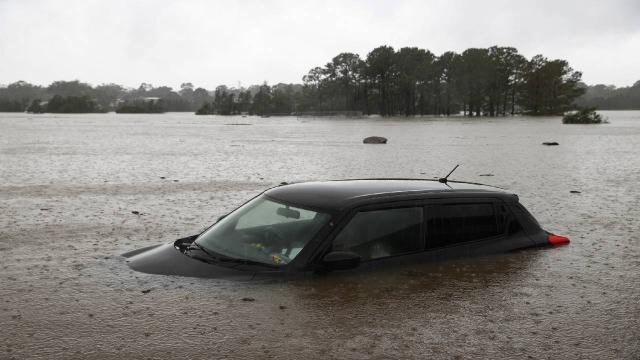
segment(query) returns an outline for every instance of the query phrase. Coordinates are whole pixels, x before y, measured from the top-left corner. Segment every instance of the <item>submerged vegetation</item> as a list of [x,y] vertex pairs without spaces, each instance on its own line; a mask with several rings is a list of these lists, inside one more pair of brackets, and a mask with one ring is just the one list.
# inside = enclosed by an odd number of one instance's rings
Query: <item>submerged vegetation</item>
[[200,108],[196,110],[195,114],[198,115],[211,115],[216,114],[215,109],[210,103],[206,102]]
[[121,104],[116,108],[115,112],[118,113],[164,113],[162,101],[158,100],[135,100],[133,101],[126,101]]
[[44,112],[51,113],[96,113],[105,112],[102,108],[94,99],[87,95],[79,96],[66,96],[56,95],[47,102]]
[[600,115],[596,112],[596,108],[592,107],[593,108],[586,108],[571,112],[564,115],[562,121],[565,124],[599,124],[608,122]]
[[31,113],[100,113],[105,112],[100,105],[99,105],[90,97],[86,95],[82,96],[69,96],[65,97],[58,95],[54,95],[48,102],[42,103],[40,99],[34,99],[25,111]]
[[[13,111],[38,110],[33,101],[37,99],[43,100],[42,110],[48,112],[87,112],[108,111],[144,113],[170,111],[196,111],[199,115],[214,114],[224,115],[245,114],[271,115],[276,114],[325,114],[346,113],[379,114],[383,116],[404,115],[444,115],[491,116],[521,114],[540,115],[560,115],[580,104],[603,103],[598,96],[592,96],[594,92],[612,94],[608,103],[629,106],[637,105],[640,98],[640,81],[630,88],[601,90],[598,86],[589,88],[581,82],[581,72],[573,70],[565,60],[550,60],[539,54],[528,60],[513,47],[472,48],[459,53],[449,51],[439,55],[418,47],[404,47],[397,50],[389,46],[379,46],[363,57],[354,53],[340,53],[323,66],[312,68],[302,79],[300,84],[253,85],[246,88],[234,88],[221,85],[210,91],[188,82],[181,84],[179,91],[166,86],[155,87],[144,82],[137,88],[125,88],[116,84],[104,84],[93,87],[79,81],[57,81],[44,88],[21,81],[0,88],[0,111]],[[60,103],[60,98],[53,100],[57,96],[71,104],[49,107],[49,102]],[[146,102],[149,98],[156,99],[151,105]]]

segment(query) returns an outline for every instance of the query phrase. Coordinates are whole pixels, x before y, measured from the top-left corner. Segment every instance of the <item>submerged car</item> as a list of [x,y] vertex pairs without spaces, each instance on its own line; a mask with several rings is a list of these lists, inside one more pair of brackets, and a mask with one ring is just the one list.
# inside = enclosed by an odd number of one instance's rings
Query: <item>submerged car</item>
[[343,180],[286,184],[269,189],[220,219],[201,233],[164,244],[137,250],[124,254],[131,269],[147,273],[234,279],[251,279],[263,277],[291,277],[342,271],[370,269],[399,263],[406,264],[468,256],[473,256],[507,252],[531,247],[568,244],[570,239],[544,231],[536,220],[520,203],[517,195],[499,188],[473,183],[444,180],[406,179],[375,179]]

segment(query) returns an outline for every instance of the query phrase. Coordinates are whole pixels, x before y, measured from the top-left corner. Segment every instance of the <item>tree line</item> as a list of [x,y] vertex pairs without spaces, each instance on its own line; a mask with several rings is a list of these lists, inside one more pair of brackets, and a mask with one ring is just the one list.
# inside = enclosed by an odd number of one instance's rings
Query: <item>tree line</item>
[[488,115],[493,116],[520,113],[537,115],[560,114],[572,107],[574,100],[585,91],[579,86],[582,73],[573,70],[565,60],[550,60],[539,54],[528,60],[513,47],[470,48],[461,53],[449,52],[437,56],[428,50],[408,46],[395,51],[391,46],[382,46],[374,49],[363,60],[358,54],[348,53],[339,54],[324,66],[311,69],[304,79],[307,105],[317,110],[359,110],[366,114],[395,115],[448,115],[461,113],[472,116]]
[[[102,84],[94,87],[86,83],[75,80],[73,81],[56,81],[46,87],[31,84],[24,81],[19,81],[0,88],[0,111],[24,111],[30,108],[39,108],[46,112],[105,112],[134,107],[139,103],[151,99],[155,101],[161,100],[162,108],[158,111],[158,106],[154,106],[154,112],[170,111],[193,111],[211,98],[208,90],[201,88],[194,89],[192,83],[184,83],[179,91],[175,91],[170,87],[165,86],[155,87],[144,82],[137,88],[126,88],[117,84]],[[54,105],[50,105],[53,100]]]
[[604,110],[640,110],[640,81],[636,81],[632,86],[618,88],[612,85],[606,85],[600,84],[592,86],[585,86],[586,93],[575,101],[577,105],[583,107],[595,107]]
[[[93,87],[79,81],[57,81],[44,88],[21,81],[0,88],[0,111],[25,111],[34,100],[41,102],[51,101],[56,95],[66,99],[70,97],[81,97],[95,102],[94,111],[111,111],[121,109],[144,112],[175,111],[196,111],[200,114],[216,114],[225,115],[246,113],[254,114],[331,113],[345,111],[386,116],[441,115],[463,114],[469,116],[494,116],[520,113],[536,115],[557,115],[573,108],[576,101],[587,89],[581,82],[581,73],[572,69],[567,61],[558,59],[550,60],[540,54],[528,59],[512,47],[471,48],[459,53],[450,51],[439,55],[418,47],[404,47],[397,50],[389,46],[379,46],[362,58],[356,53],[340,53],[323,66],[315,67],[302,77],[302,84],[253,85],[247,88],[235,88],[222,85],[212,91],[183,82],[178,91],[166,86],[157,87],[144,83],[137,88],[125,88],[116,84],[104,84]],[[144,107],[144,101],[153,101],[155,105]]]

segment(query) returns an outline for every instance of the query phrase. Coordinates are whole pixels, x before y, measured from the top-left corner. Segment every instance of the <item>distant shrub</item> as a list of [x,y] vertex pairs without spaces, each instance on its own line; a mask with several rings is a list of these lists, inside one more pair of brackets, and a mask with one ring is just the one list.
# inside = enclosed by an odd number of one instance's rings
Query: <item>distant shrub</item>
[[601,115],[596,112],[596,108],[586,108],[565,114],[562,120],[563,124],[595,124],[608,123]]
[[31,104],[27,109],[27,112],[36,114],[40,114],[45,112],[45,108],[41,105],[41,101],[38,99],[34,99]]

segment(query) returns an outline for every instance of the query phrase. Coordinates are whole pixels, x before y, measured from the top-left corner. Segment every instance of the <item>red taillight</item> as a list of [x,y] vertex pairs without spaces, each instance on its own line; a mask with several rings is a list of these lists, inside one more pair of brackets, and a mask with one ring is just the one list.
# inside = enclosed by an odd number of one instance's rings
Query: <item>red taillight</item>
[[553,234],[549,234],[548,237],[548,241],[551,246],[559,246],[566,245],[570,243],[570,239],[567,237]]

